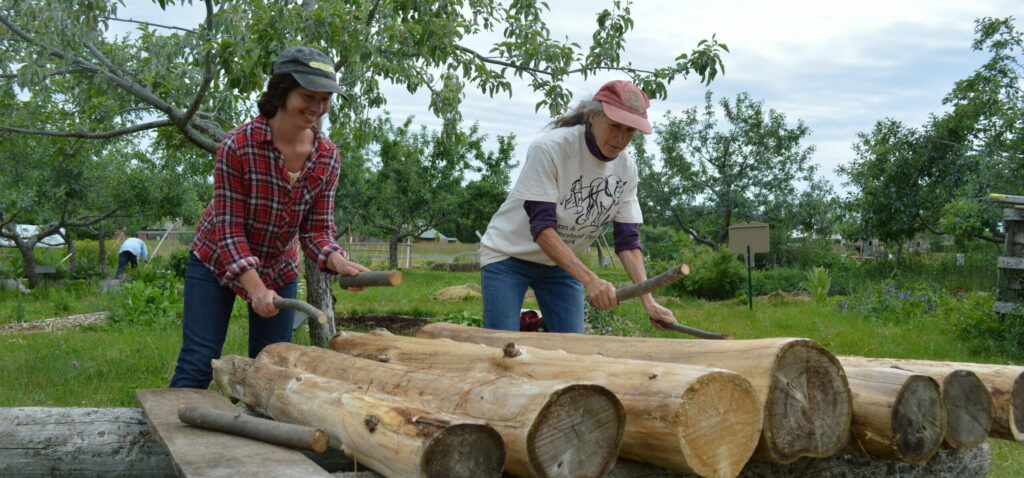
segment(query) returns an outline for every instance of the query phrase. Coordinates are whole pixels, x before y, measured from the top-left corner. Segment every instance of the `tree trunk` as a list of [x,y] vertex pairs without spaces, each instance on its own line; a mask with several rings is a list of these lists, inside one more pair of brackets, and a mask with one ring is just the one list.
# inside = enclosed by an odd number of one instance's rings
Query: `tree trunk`
[[435,322],[423,328],[417,335],[426,338],[449,338],[459,341],[480,343],[499,347],[509,342],[551,350],[562,350],[572,353],[715,367],[733,371],[750,381],[764,407],[763,431],[755,458],[780,463],[789,463],[801,456],[823,457],[831,455],[840,449],[848,439],[852,409],[850,393],[845,375],[837,359],[821,346],[810,340],[792,338],[715,341],[597,336],[572,334],[507,332]]
[[953,370],[966,370],[975,373],[987,387],[991,395],[993,410],[993,420],[989,436],[1002,439],[1024,441],[1024,367],[1018,366],[903,359],[886,359],[844,356],[843,362],[855,363],[859,366],[880,367],[892,367],[928,375],[939,373],[948,373]]
[[303,266],[306,283],[306,302],[323,312],[326,316],[327,320],[323,323],[313,320],[307,320],[311,343],[322,348],[326,348],[330,339],[336,332],[334,298],[332,290],[333,275],[321,271],[318,265],[307,257],[304,257]]
[[408,398],[438,411],[485,421],[501,433],[506,449],[506,470],[521,477],[601,477],[613,466],[622,441],[625,413],[619,400],[602,386],[564,381],[546,381],[494,376],[490,374],[466,374],[456,377],[450,375],[413,370],[400,365],[367,360],[332,351],[279,342],[266,347],[256,360],[287,368],[294,368],[328,378],[357,384],[361,389]]
[[502,438],[492,427],[443,414],[382,394],[357,390],[359,386],[233,355],[213,360],[214,377],[220,387],[256,410],[280,421],[322,428],[327,432],[334,447],[340,447],[359,461],[388,477],[445,478],[499,477],[504,463]]
[[98,265],[103,273],[101,277],[106,278],[107,264],[106,234],[105,228],[100,227],[97,234],[98,240]]
[[65,242],[67,251],[70,258],[68,268],[71,270],[75,270],[78,265],[77,251],[75,243],[72,237],[72,232],[68,229],[67,231],[59,234]]
[[39,284],[39,278],[35,271],[36,261],[34,255],[34,247],[37,242],[31,241],[26,241],[19,239],[14,241],[22,257],[26,276],[28,280],[28,289],[35,289]]
[[[32,477],[36,478],[73,477],[133,478],[143,476],[149,478],[174,478],[178,476],[167,449],[155,439],[140,408],[57,408],[23,407],[19,408],[0,408],[0,476]],[[338,450],[329,450],[324,453],[302,452],[327,471],[353,470],[354,462]]]
[[565,380],[598,384],[609,389],[622,401],[627,417],[621,456],[707,477],[736,477],[755,450],[760,434],[762,412],[756,394],[748,381],[734,373],[712,368],[570,354],[508,344],[502,349],[440,339],[434,340],[397,336],[381,329],[370,334],[341,332],[331,340],[331,349],[355,356],[404,365],[412,369],[457,375],[479,373],[547,380]]
[[389,269],[398,269],[399,265],[398,258],[398,247],[399,243],[404,237],[397,233],[393,233],[389,239]]
[[[993,421],[993,409],[991,395],[986,386],[974,372],[950,367],[915,370],[907,370],[934,378],[939,383],[942,394],[943,409],[946,413],[946,433],[944,439],[946,445],[955,449],[965,449],[979,445],[988,437]],[[878,365],[863,361],[856,357],[838,356],[844,368],[863,367],[878,367]]]
[[853,416],[852,425],[854,437],[865,452],[882,458],[914,464],[924,462],[935,453],[942,443],[945,430],[945,414],[942,408],[941,394],[938,383],[930,377],[890,368],[854,368],[846,367],[846,371],[853,397]]

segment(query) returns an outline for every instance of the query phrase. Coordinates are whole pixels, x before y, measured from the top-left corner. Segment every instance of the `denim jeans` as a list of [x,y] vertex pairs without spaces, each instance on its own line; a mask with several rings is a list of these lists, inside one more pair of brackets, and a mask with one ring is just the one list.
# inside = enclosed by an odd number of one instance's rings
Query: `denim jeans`
[[119,253],[118,260],[118,267],[115,274],[115,278],[121,278],[123,274],[125,267],[129,264],[131,264],[132,268],[137,268],[138,264],[138,261],[136,257],[132,252],[128,251],[123,251]]
[[583,303],[583,285],[558,266],[550,266],[514,258],[509,258],[504,260],[486,265],[481,270],[481,281],[484,311],[484,327],[489,329],[510,330],[518,331],[520,327],[520,310],[528,287],[533,289],[540,307],[545,329],[550,332],[583,333],[584,310]]
[[[212,379],[211,360],[220,357],[227,333],[231,313],[236,295],[230,287],[221,286],[213,274],[195,255],[190,253],[185,276],[182,344],[174,374],[169,385],[170,388],[188,388],[207,389]],[[294,310],[281,310],[275,317],[265,318],[255,313],[249,304],[249,325],[248,348],[249,357],[253,358],[267,345],[278,342],[291,342]],[[298,278],[275,291],[283,298],[296,298]]]

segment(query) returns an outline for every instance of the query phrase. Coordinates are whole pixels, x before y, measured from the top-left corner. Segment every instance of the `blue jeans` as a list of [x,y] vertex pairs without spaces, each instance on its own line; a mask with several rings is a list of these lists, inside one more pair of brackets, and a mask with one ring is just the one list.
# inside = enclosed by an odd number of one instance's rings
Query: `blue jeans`
[[[221,286],[213,274],[195,255],[190,253],[185,276],[182,344],[174,374],[169,385],[170,388],[186,388],[207,389],[212,379],[211,360],[219,358],[226,338],[230,318],[236,295],[229,287]],[[249,342],[248,347],[249,357],[253,358],[267,345],[278,342],[291,342],[294,310],[281,310],[275,317],[265,318],[255,313],[249,304]],[[283,298],[296,298],[298,278],[275,291]]]
[[509,258],[486,266],[481,269],[481,283],[483,298],[485,328],[518,331],[520,327],[520,310],[528,287],[533,289],[540,307],[545,329],[550,332],[583,333],[584,310],[583,303],[583,285],[558,266],[550,266],[514,258]]
[[136,257],[132,252],[128,251],[123,251],[119,253],[118,260],[118,267],[115,274],[115,278],[121,278],[123,274],[125,267],[129,264],[131,264],[132,268],[137,268],[138,264],[138,261]]

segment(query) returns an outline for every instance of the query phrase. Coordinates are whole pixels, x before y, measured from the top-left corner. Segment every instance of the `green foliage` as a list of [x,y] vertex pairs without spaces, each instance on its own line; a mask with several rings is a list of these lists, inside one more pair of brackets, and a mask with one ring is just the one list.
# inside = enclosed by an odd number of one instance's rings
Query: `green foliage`
[[[801,120],[791,127],[785,115],[742,93],[733,100],[724,98],[717,102],[725,121],[719,124],[712,95],[707,92],[703,111],[691,107],[677,115],[666,113],[664,121],[654,125],[657,154],[650,152],[644,138],[635,138],[632,145],[643,186],[637,194],[650,224],[669,225],[686,232],[695,240],[712,248],[726,242],[729,226],[736,222],[761,221],[783,229],[806,229],[815,233],[814,224],[828,224],[825,218],[834,205],[830,185],[815,176],[816,168],[810,161],[815,147],[802,144],[811,132]],[[807,194],[798,192],[797,184],[803,184]]]
[[723,250],[696,255],[687,261],[691,266],[691,272],[689,276],[673,285],[679,284],[685,292],[696,297],[711,300],[721,300],[733,298],[746,284],[746,269],[738,259],[736,255]]
[[483,320],[481,316],[472,314],[466,311],[455,313],[450,313],[438,318],[431,319],[431,322],[443,322],[466,326],[479,327],[483,327]]
[[757,296],[769,294],[775,291],[793,292],[799,289],[806,276],[805,271],[801,269],[785,267],[775,267],[766,269],[755,269],[752,273],[752,282],[753,294]]
[[918,319],[927,314],[934,312],[939,306],[939,298],[936,293],[926,287],[899,287],[892,282],[873,286],[858,295],[840,298],[836,300],[836,305],[843,313],[853,313],[865,319],[897,323],[904,323],[912,319]]
[[189,258],[189,249],[182,249],[172,253],[167,261],[167,268],[174,276],[180,279],[184,279],[187,267],[187,263]]
[[641,225],[640,229],[641,239],[643,245],[645,258],[649,261],[662,262],[668,263],[681,261],[686,251],[694,249],[695,245],[692,239],[684,232],[678,231],[670,227]]
[[115,327],[138,326],[155,326],[168,327],[180,325],[182,316],[182,301],[181,282],[175,278],[166,280],[149,282],[137,280],[128,281],[118,294],[114,309],[108,318],[109,322]]
[[806,280],[802,285],[811,295],[817,304],[823,304],[828,296],[829,291],[831,284],[831,279],[827,269],[820,267],[816,267],[806,272]]
[[1024,348],[1024,315],[999,315],[992,310],[996,298],[991,294],[959,293],[946,298],[940,308],[940,313],[947,322],[951,323],[959,336],[979,353],[1010,357],[1020,353]]
[[770,252],[756,255],[755,267],[791,267],[804,269],[821,266],[821,267],[834,268],[843,260],[843,256],[833,251],[834,244],[831,240],[812,237],[792,237],[780,228],[772,228],[770,230]]

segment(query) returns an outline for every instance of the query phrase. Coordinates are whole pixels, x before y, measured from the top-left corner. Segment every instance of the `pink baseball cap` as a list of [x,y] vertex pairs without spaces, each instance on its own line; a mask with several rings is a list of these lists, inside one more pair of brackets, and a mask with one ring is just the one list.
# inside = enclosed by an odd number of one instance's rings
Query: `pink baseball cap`
[[615,80],[607,83],[594,95],[593,100],[602,102],[603,110],[606,116],[614,121],[634,128],[648,134],[652,133],[652,128],[647,118],[647,109],[650,103],[645,93],[631,82],[622,80]]

